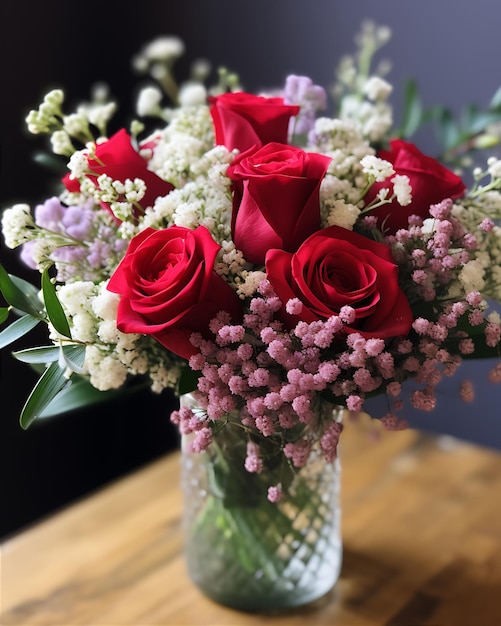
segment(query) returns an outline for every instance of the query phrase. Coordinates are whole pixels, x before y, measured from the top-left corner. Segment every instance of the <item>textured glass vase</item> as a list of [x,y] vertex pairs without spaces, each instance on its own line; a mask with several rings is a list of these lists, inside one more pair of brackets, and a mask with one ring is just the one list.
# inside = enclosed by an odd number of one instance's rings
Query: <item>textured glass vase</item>
[[[182,485],[184,496],[185,555],[189,574],[193,582],[209,597],[219,603],[239,610],[256,612],[285,609],[306,604],[326,594],[334,585],[340,574],[342,550],[340,530],[339,485],[339,460],[328,464],[315,449],[303,469],[293,470],[280,454],[268,459],[262,473],[248,473],[244,467],[247,440],[242,435],[242,428],[232,423],[230,418],[207,451],[201,453],[191,452],[187,440],[183,441],[182,464]],[[267,498],[268,485],[278,483],[287,487],[280,501],[272,504]],[[193,399],[188,396],[180,400],[193,408]]]

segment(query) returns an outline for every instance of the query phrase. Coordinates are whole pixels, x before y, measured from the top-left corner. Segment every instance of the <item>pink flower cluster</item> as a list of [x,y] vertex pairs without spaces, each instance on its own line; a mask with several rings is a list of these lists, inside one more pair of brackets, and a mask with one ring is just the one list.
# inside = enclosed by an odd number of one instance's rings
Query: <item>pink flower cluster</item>
[[411,304],[418,301],[433,302],[446,299],[451,285],[456,281],[462,268],[470,259],[470,252],[476,249],[477,241],[473,234],[467,233],[459,222],[452,214],[453,202],[450,198],[430,207],[430,217],[425,221],[420,217],[412,215],[409,219],[409,228],[400,229],[393,235],[386,237],[386,242],[392,247],[393,255],[401,270],[401,284]]
[[[402,383],[412,377],[420,387],[412,393],[411,402],[415,408],[430,411],[435,408],[435,388],[444,376],[452,376],[464,357],[475,351],[474,341],[462,330],[462,322],[479,327],[487,345],[498,345],[500,332],[499,325],[485,322],[482,296],[476,292],[468,293],[464,300],[448,299],[448,290],[469,258],[469,250],[475,249],[475,240],[462,229],[451,213],[452,203],[448,200],[431,207],[432,227],[416,217],[409,218],[409,227],[386,237],[402,273],[402,286],[411,302],[422,303],[420,315],[416,315],[408,336],[388,339],[366,338],[356,332],[347,333],[344,326],[353,322],[354,310],[345,305],[338,315],[309,323],[302,321],[288,331],[281,320],[283,306],[267,279],[261,283],[257,295],[250,300],[248,311],[240,324],[232,324],[228,315],[222,312],[212,321],[210,329],[214,338],[208,340],[194,333],[191,340],[198,352],[188,360],[191,369],[200,373],[195,398],[204,412],[201,418],[186,408],[172,414],[182,433],[194,433],[193,450],[204,450],[210,443],[213,424],[234,420],[247,432],[249,442],[244,466],[250,472],[260,472],[263,466],[258,441],[264,438],[275,441],[293,467],[299,468],[307,463],[313,445],[317,445],[328,462],[334,460],[342,427],[332,409],[336,406],[344,406],[353,413],[363,410],[365,399],[373,394],[386,393],[390,411],[380,419],[387,429],[405,428],[405,422],[395,414],[404,406],[401,396]],[[287,313],[300,314],[302,303],[294,297],[286,305]],[[472,390],[464,388],[464,400],[471,400]],[[277,499],[278,491],[271,489],[270,498]]]

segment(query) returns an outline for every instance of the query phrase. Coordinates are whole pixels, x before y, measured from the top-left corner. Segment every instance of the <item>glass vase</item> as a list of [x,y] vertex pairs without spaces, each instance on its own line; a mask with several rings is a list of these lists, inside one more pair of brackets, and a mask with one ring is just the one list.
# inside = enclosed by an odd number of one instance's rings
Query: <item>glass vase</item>
[[[182,454],[182,486],[184,500],[185,557],[190,578],[206,596],[221,604],[238,610],[258,612],[286,609],[312,602],[325,594],[335,585],[340,573],[342,552],[339,499],[340,473],[339,460],[327,463],[317,449],[313,449],[305,465],[297,470],[282,454],[269,455],[261,473],[250,473],[245,469],[246,439],[242,435],[242,427],[229,419],[205,452],[192,452],[187,438],[183,439]],[[278,483],[283,486],[283,495],[277,503],[267,499],[268,487]],[[192,396],[181,397],[181,404],[194,407]]]

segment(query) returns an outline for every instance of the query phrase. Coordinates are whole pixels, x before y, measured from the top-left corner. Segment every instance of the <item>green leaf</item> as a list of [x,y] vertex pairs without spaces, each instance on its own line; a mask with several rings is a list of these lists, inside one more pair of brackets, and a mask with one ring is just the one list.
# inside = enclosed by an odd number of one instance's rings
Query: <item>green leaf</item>
[[31,303],[34,308],[39,311],[43,311],[43,304],[41,301],[39,294],[40,290],[39,286],[37,286],[17,276],[10,274],[9,276],[11,280],[14,284],[25,296]]
[[31,315],[25,315],[16,320],[1,332],[0,333],[0,349],[8,345],[23,336],[41,322],[40,319]]
[[78,374],[82,374],[85,357],[85,345],[73,345],[55,346],[44,346],[25,349],[19,351],[13,352],[13,356],[18,360],[25,363],[34,364],[45,364],[58,361],[61,367],[66,367]]
[[69,384],[62,389],[49,403],[41,413],[39,417],[44,418],[50,417],[75,410],[84,407],[110,400],[119,395],[119,393],[111,391],[107,392],[100,391],[95,388],[86,380],[78,377],[75,381],[71,380]]
[[181,368],[181,373],[178,382],[177,386],[176,393],[179,396],[189,393],[197,389],[197,385],[199,377],[199,374],[191,369],[189,366],[185,366]]
[[[461,331],[473,341],[474,347],[474,351],[470,354],[462,355],[462,358],[470,360],[499,357],[499,347],[489,347],[486,343],[485,329],[487,324],[486,321],[479,325],[472,326],[469,322],[468,315],[464,314],[458,321],[457,330]],[[459,343],[462,339],[458,338],[450,342],[448,348],[451,353],[459,353]]]
[[34,298],[34,286],[20,278],[9,275],[1,264],[0,267],[0,290],[7,303],[18,310],[31,315],[40,319],[44,319],[43,310],[43,306],[38,297]]
[[443,150],[446,151],[457,145],[460,140],[460,133],[451,111],[441,106],[436,106],[427,110],[424,116],[424,120],[430,121],[435,125],[439,140],[441,143]]
[[64,388],[57,394],[40,414],[39,418],[48,418],[82,408],[106,402],[122,397],[126,394],[133,393],[148,386],[147,383],[133,386],[129,388],[122,388],[114,390],[104,391],[99,391],[85,378],[74,376]]
[[467,130],[472,136],[481,132],[487,127],[497,122],[501,119],[501,112],[485,111],[487,112],[479,112],[474,115],[471,120]]
[[58,362],[53,362],[45,371],[35,386],[24,406],[20,418],[20,423],[23,429],[27,429],[33,422],[40,415],[62,388],[68,384],[68,380],[64,374],[64,370],[60,368]]
[[71,338],[71,333],[68,321],[61,304],[57,296],[55,286],[52,282],[47,269],[42,273],[42,288],[45,305],[49,319],[56,330],[59,334],[65,337]]
[[59,174],[62,179],[66,170],[64,161],[56,155],[50,153],[40,152],[35,152],[33,156],[34,161],[50,170],[55,174]]
[[421,102],[418,91],[417,85],[414,81],[410,80],[406,82],[405,88],[404,99],[403,119],[399,134],[402,138],[409,138],[416,132],[423,121],[423,111]]
[[61,347],[60,352],[62,355],[62,359],[68,368],[69,368],[74,372],[78,374],[84,374],[83,365],[84,365],[86,348],[84,345],[66,345]]
[[18,360],[25,363],[48,363],[58,361],[60,356],[60,348],[56,346],[43,346],[41,347],[29,348],[13,352],[12,355]]
[[501,85],[496,91],[490,102],[489,107],[495,109],[501,107]]
[[0,310],[0,324],[4,322],[8,319],[9,312],[9,308],[7,307],[1,307]]

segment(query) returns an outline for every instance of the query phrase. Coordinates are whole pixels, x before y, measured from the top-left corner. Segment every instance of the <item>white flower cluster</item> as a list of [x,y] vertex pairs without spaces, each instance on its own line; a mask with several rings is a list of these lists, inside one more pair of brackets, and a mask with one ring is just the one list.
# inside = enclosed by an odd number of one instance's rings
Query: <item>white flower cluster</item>
[[321,184],[320,194],[321,208],[321,219],[324,226],[336,225],[351,229],[359,216],[363,196],[367,188],[369,177],[363,166],[364,158],[376,158],[373,150],[356,125],[353,121],[344,121],[334,118],[323,117],[316,120],[312,145],[307,149],[329,155],[332,160],[328,168],[327,173]]
[[59,118],[62,117],[62,113],[61,106],[64,100],[64,92],[59,89],[54,89],[45,95],[44,99],[38,110],[31,110],[26,119],[29,132],[35,134],[51,132],[55,128],[59,128],[60,124]]
[[146,192],[146,184],[142,179],[136,178],[133,180],[127,179],[123,182],[113,179],[105,174],[101,174],[97,179],[97,185],[86,178],[83,178],[81,184],[81,193],[94,199],[97,205],[102,202],[108,204],[111,210],[116,217],[124,222],[133,220],[134,212],[136,208],[140,207],[140,203]]
[[3,212],[1,222],[4,239],[7,247],[13,249],[32,239],[29,235],[30,231],[36,227],[32,216],[30,206],[26,204],[17,204],[7,209]]
[[[142,227],[164,228],[166,225],[173,224],[193,229],[200,225],[207,227],[215,239],[219,243],[231,236],[230,222],[232,203],[230,191],[231,181],[225,175],[226,168],[233,155],[224,147],[218,146],[201,155],[191,164],[190,168],[195,175],[195,179],[188,182],[163,197],[158,198],[153,207],[145,211]],[[183,146],[188,145],[182,140]]]
[[145,45],[139,53],[133,58],[133,65],[136,70],[143,73],[149,70],[149,65],[161,62],[171,62],[182,56],[185,50],[184,42],[176,36],[160,36]]
[[491,192],[476,199],[475,204],[468,204],[466,200],[461,204],[455,203],[453,212],[455,217],[459,219],[465,229],[474,234],[478,245],[475,256],[476,258],[465,265],[460,277],[464,287],[465,291],[474,290],[482,291],[485,296],[501,302],[501,225],[493,224],[491,230],[485,231],[480,228],[479,212],[478,207],[482,205],[482,212],[486,211],[486,205],[492,207],[491,200],[496,197],[498,208],[497,216],[501,215],[501,195],[496,192]]
[[361,101],[355,97],[348,97],[343,100],[343,108],[341,112],[341,119],[348,119],[357,120],[360,125],[363,136],[368,138],[372,142],[378,142],[385,136],[391,128],[393,122],[391,109],[387,103],[378,101],[374,103],[366,101]]
[[197,162],[209,151],[213,148],[214,140],[212,121],[207,105],[181,108],[166,127],[144,142],[146,146],[150,141],[155,143],[155,148],[148,163],[148,168],[160,177],[178,187],[182,186],[192,175],[193,169],[197,167]]
[[390,28],[375,25],[373,22],[367,21],[363,25],[357,40],[358,53],[354,55],[348,55],[342,58],[337,71],[337,82],[333,90],[333,94],[340,104],[339,117],[343,120],[352,120],[359,125],[362,136],[372,142],[376,143],[385,137],[392,126],[393,120],[391,105],[387,102],[393,87],[382,78],[389,70],[389,62],[381,62],[373,73],[369,73],[370,65],[367,61],[372,58],[379,49],[387,43],[391,36]]
[[382,182],[394,174],[394,170],[392,164],[385,160],[373,155],[367,155],[361,159],[361,164],[365,173],[372,177],[375,182]]
[[[93,386],[102,391],[120,388],[125,382],[128,376],[146,375],[150,378],[153,391],[159,392],[176,384],[179,374],[178,368],[169,357],[168,353],[149,337],[119,331],[116,326],[116,314],[119,297],[107,290],[107,280],[98,284],[88,281],[79,281],[62,285],[58,290],[58,297],[66,312],[70,323],[73,341],[86,344],[84,370]],[[58,342],[61,338],[56,331],[50,326],[52,339]]]
[[371,142],[377,142],[383,139],[391,128],[393,120],[391,105],[387,102],[393,87],[383,79],[389,68],[388,63],[382,63],[371,75],[368,61],[390,38],[392,32],[386,27],[379,27],[368,21],[364,24],[361,32],[357,40],[358,48],[358,54],[353,56],[347,55],[340,62],[337,73],[337,82],[332,93],[340,102],[340,110],[339,117],[344,120],[355,120],[360,129],[361,134]]

